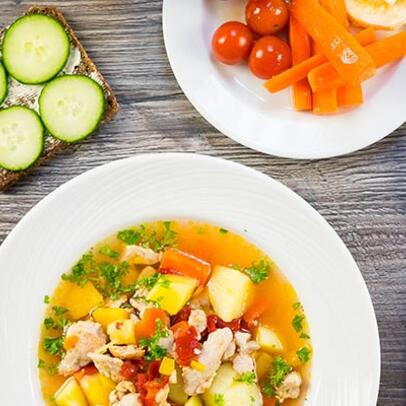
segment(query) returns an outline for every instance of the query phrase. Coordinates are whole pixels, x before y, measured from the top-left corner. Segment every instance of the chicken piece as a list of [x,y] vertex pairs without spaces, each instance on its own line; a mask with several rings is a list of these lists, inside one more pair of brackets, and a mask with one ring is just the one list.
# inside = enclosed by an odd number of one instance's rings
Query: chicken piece
[[236,347],[235,340],[233,340],[229,345],[226,350],[223,356],[223,360],[230,360],[234,356],[236,351]]
[[110,394],[109,398],[110,406],[142,406],[142,402],[140,400],[133,383],[129,381],[121,381],[116,387]]
[[119,382],[122,378],[120,374],[121,368],[124,363],[121,359],[112,357],[110,356],[94,352],[89,354],[89,356],[94,363],[99,372],[103,375],[115,382]]
[[167,400],[169,393],[169,385],[166,385],[166,386],[159,390],[155,397],[155,401],[157,406],[170,406],[170,402],[169,404]]
[[131,305],[136,311],[140,319],[142,317],[144,313],[144,312],[147,308],[151,308],[156,307],[154,303],[146,301],[145,299],[148,294],[148,290],[144,288],[138,288],[134,293],[133,297],[129,300]]
[[174,339],[173,332],[170,330],[166,330],[166,331],[168,335],[165,337],[161,337],[158,342],[158,345],[166,350],[168,354],[173,355],[174,353]]
[[79,339],[73,349],[68,350],[59,365],[58,369],[59,375],[68,376],[76,372],[81,368],[87,365],[91,360],[87,353],[92,352],[105,345],[107,341],[107,337],[105,334],[101,325],[92,321],[80,321],[73,324],[67,329],[66,338],[71,337],[76,337]]
[[302,382],[301,376],[298,372],[294,371],[288,374],[283,381],[276,390],[276,397],[282,404],[287,398],[296,399],[300,396],[300,389]]
[[125,250],[122,257],[122,261],[126,261],[131,264],[154,265],[160,262],[161,258],[161,254],[157,253],[151,249],[135,245],[128,245]]
[[239,348],[240,353],[244,354],[248,354],[257,350],[260,348],[259,344],[254,340],[250,340],[251,336],[251,334],[250,333],[240,332],[236,332],[235,335],[235,341],[237,345]]
[[110,345],[109,348],[110,352],[113,356],[114,357],[119,358],[125,360],[131,360],[140,359],[144,356],[145,352],[142,348],[140,348],[135,345],[125,345],[121,346],[117,345]]
[[198,339],[200,339],[201,335],[201,334],[207,327],[207,318],[206,314],[203,310],[197,309],[192,309],[188,321],[189,325],[194,326],[196,330],[198,333]]
[[233,369],[239,374],[243,374],[247,372],[250,372],[255,371],[255,364],[254,360],[250,355],[246,354],[242,354],[240,353],[234,358],[233,363]]
[[232,330],[227,327],[226,328],[218,329],[208,335],[208,339],[203,345],[202,350],[197,360],[205,366],[205,368],[202,372],[189,367],[185,367],[182,372],[184,383],[184,390],[189,395],[202,394],[211,384],[219,367],[220,367],[222,358],[227,348],[230,344],[233,338]]
[[104,306],[110,308],[120,308],[123,304],[127,302],[127,300],[128,300],[126,295],[121,295],[118,299],[114,300],[110,298],[105,302]]

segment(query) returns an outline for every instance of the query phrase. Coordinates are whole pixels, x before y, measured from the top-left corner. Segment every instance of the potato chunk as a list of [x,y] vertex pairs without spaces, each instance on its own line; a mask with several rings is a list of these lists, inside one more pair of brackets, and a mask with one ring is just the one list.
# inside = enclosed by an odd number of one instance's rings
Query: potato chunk
[[135,323],[131,320],[120,321],[109,324],[107,328],[107,332],[110,338],[110,340],[115,342],[115,344],[124,345],[136,344]]
[[55,396],[55,404],[58,406],[88,406],[88,404],[84,394],[79,384],[73,376],[64,382],[64,383],[56,393]]
[[91,375],[84,375],[80,380],[80,384],[90,406],[109,406],[109,395],[116,385],[113,381],[99,373]]
[[158,282],[149,293],[147,297],[148,300],[154,300],[159,301],[160,307],[171,315],[174,315],[179,312],[190,299],[199,282],[195,279],[188,277],[177,275],[165,275],[165,282],[163,283]]
[[202,406],[202,402],[200,398],[200,397],[196,396],[196,395],[191,397],[186,401],[185,406]]
[[285,349],[281,341],[278,336],[273,330],[266,326],[260,325],[257,330],[256,336],[256,340],[260,346],[263,350],[273,354],[281,353]]
[[58,301],[59,305],[68,309],[70,318],[73,320],[78,320],[89,314],[90,310],[101,304],[103,301],[103,297],[90,281],[82,287],[67,281],[62,281],[60,288],[60,298]]
[[102,308],[99,308],[93,311],[92,316],[94,321],[100,323],[106,332],[108,325],[114,322],[127,320],[130,317],[128,312],[124,309],[118,308],[111,308],[106,307]]
[[216,406],[220,404],[224,406],[247,405],[258,406],[262,405],[262,396],[258,386],[256,383],[237,382],[238,374],[232,367],[230,363],[225,363],[220,368],[210,388],[205,393],[203,396],[205,406]]
[[220,266],[215,266],[212,276],[208,284],[208,288],[210,301],[215,312],[222,320],[229,322],[240,317],[244,314],[248,302],[252,294],[253,288],[253,284],[247,275],[231,268]]

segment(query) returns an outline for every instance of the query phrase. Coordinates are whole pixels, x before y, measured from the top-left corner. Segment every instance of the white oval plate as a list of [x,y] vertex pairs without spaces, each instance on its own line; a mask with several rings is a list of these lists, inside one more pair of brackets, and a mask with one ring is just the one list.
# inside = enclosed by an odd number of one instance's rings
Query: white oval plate
[[336,115],[320,116],[309,113],[297,112],[291,109],[290,90],[271,95],[262,86],[263,81],[252,76],[246,66],[225,66],[218,63],[211,57],[210,48],[211,37],[216,28],[227,20],[243,20],[244,0],[164,0],[163,9],[163,27],[166,49],[172,69],[181,88],[195,108],[218,130],[243,145],[262,152],[282,157],[302,159],[313,159],[326,158],[346,154],[363,148],[380,140],[392,132],[406,120],[406,60],[379,71],[376,77],[364,84],[365,103],[359,108],[342,112]]
[[0,405],[42,405],[36,369],[36,353],[44,307],[43,296],[53,291],[60,276],[88,249],[97,241],[121,228],[154,219],[194,219],[216,224],[244,235],[270,255],[295,287],[307,313],[314,347],[314,356],[311,385],[306,404],[314,406],[376,406],[380,372],[380,350],[377,326],[371,301],[365,284],[355,262],[339,237],[315,210],[297,195],[276,181],[254,170],[224,160],[191,154],[151,154],[114,162],[86,173],[62,186],[39,203],[22,219],[0,248],[0,376],[3,388],[0,392]]

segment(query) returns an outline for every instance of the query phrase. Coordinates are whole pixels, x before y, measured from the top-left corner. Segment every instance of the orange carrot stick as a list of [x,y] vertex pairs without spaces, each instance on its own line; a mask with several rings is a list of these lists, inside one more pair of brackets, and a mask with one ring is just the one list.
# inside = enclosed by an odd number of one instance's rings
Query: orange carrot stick
[[[287,70],[275,76],[264,83],[265,88],[271,93],[275,93],[284,89],[294,84],[294,83],[307,77],[308,73],[313,69],[321,65],[327,61],[327,58],[322,54],[318,54],[309,58]],[[371,26],[355,35],[355,38],[359,41],[361,45],[368,45],[375,41],[375,31]]]
[[320,5],[329,13],[336,18],[337,21],[346,28],[348,29],[349,25],[349,22],[346,8],[345,1],[343,0],[320,0]]
[[[294,66],[311,56],[311,43],[309,35],[307,33],[293,17],[290,17],[289,28],[289,38],[292,54],[292,62]],[[292,85],[292,96],[294,108],[299,111],[310,110],[312,109],[312,92],[306,77]]]
[[375,75],[375,68],[374,61],[368,53],[354,37],[331,15],[318,3],[318,0],[292,0],[290,10],[292,14],[315,41],[319,43],[326,57],[345,80],[355,82],[360,82]]
[[[406,32],[401,32],[366,46],[366,50],[370,55],[376,66],[378,68],[402,58],[406,55]],[[319,91],[317,90],[336,88],[343,85],[348,82],[354,84],[354,80],[348,81],[336,71],[331,63],[326,63],[311,70],[308,75],[309,82],[313,91]]]
[[362,104],[364,100],[362,88],[360,84],[352,84],[348,83],[336,89],[337,97],[337,102],[340,107],[353,107]]

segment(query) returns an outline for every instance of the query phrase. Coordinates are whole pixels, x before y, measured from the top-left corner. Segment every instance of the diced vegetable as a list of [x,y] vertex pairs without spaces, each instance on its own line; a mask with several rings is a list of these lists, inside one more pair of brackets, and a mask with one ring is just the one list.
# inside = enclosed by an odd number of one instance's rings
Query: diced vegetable
[[82,287],[67,281],[63,281],[60,290],[62,293],[58,302],[59,305],[68,309],[70,318],[73,320],[78,320],[89,314],[90,310],[101,304],[103,301],[103,297],[90,281]]
[[[324,54],[319,53],[309,58],[287,70],[275,76],[264,83],[265,88],[271,93],[275,93],[282,90],[307,77],[310,71],[328,61]],[[354,36],[359,43],[364,46],[370,44],[376,40],[375,31],[371,26],[365,30],[361,31]]]
[[173,358],[164,357],[160,365],[159,372],[160,374],[164,375],[169,376],[172,374],[175,369],[175,362]]
[[[365,48],[368,53],[374,61],[376,68],[378,68],[395,61],[406,55],[406,32],[405,31],[375,42],[369,45]],[[346,80],[346,77],[339,74],[331,63],[326,63],[310,71],[308,75],[309,82],[313,91],[316,91],[344,85],[347,81],[351,83],[355,80]]]
[[329,89],[313,92],[313,112],[317,114],[330,114],[338,112],[338,108],[336,88]]
[[220,266],[215,266],[212,276],[208,284],[209,298],[215,312],[222,320],[229,322],[242,316],[246,310],[247,304],[252,294],[253,288],[253,284],[248,276],[238,271],[231,268]]
[[256,336],[256,340],[262,349],[268,352],[273,353],[279,353],[283,351],[284,347],[281,341],[278,336],[273,330],[266,326],[260,325],[257,330]]
[[200,372],[203,372],[206,368],[206,366],[200,362],[196,360],[192,360],[190,364],[190,367]]
[[320,5],[340,23],[340,24],[348,29],[349,25],[349,22],[346,8],[345,1],[343,0],[320,0]]
[[192,396],[186,401],[185,406],[203,406],[202,402],[200,398],[201,397],[196,396]]
[[[289,26],[289,38],[292,54],[292,64],[295,65],[307,59],[311,56],[311,41],[309,35],[293,17],[290,17]],[[292,89],[292,95],[294,108],[298,111],[312,110],[312,94],[310,86],[306,78],[305,78],[293,84]]]
[[243,317],[244,321],[251,327],[253,327],[258,321],[263,314],[264,313],[270,308],[270,302],[268,298],[264,297],[259,297],[254,300],[254,301],[248,308]]
[[207,281],[211,272],[211,268],[210,264],[202,260],[191,255],[169,247],[163,254],[160,267],[161,272],[181,275],[197,279],[203,286]]
[[150,338],[156,333],[157,320],[160,320],[162,322],[163,326],[167,326],[169,323],[169,319],[165,311],[159,308],[147,308],[144,312],[142,319],[135,325],[135,334],[137,338]]
[[67,380],[65,382],[55,394],[55,404],[58,406],[88,406],[88,404],[84,394],[79,384],[73,376]]
[[176,368],[176,373],[177,379],[176,383],[170,383],[169,386],[169,393],[168,397],[171,401],[181,405],[186,403],[188,396],[184,391],[183,388],[184,384],[180,370],[177,366]]
[[135,327],[135,323],[131,320],[125,320],[123,321],[114,322],[108,325],[107,332],[110,338],[110,340],[115,342],[115,344],[120,344],[124,345],[135,344],[136,342]]
[[353,107],[362,104],[364,100],[362,88],[360,84],[351,84],[349,83],[344,85],[337,88],[337,102],[340,107]]
[[220,367],[210,388],[204,393],[203,398],[205,406],[220,406],[250,405],[257,406],[262,405],[262,396],[256,383],[237,382],[238,375],[237,373],[228,362]]
[[198,284],[198,280],[194,278],[178,275],[166,275],[165,280],[166,283],[157,283],[148,294],[147,299],[157,301],[160,303],[160,307],[166,311],[171,315],[174,315],[181,310],[191,297]]
[[98,308],[93,311],[92,315],[93,321],[100,323],[105,331],[107,331],[108,325],[114,322],[127,320],[130,317],[128,312],[124,309],[119,308],[115,308],[101,307],[103,308]]
[[80,384],[87,399],[89,406],[110,406],[109,395],[116,385],[115,383],[103,375],[99,373],[90,375],[85,375],[80,379]]
[[268,374],[272,364],[272,358],[268,353],[264,352],[260,351],[262,352],[259,352],[256,358],[256,372],[259,379],[260,379],[267,375]]
[[353,36],[331,15],[321,6],[317,0],[292,0],[290,8],[291,13],[317,43],[319,43],[325,55],[334,67],[346,81],[355,82],[360,82],[374,76],[375,72],[375,65],[373,60],[369,54]]

